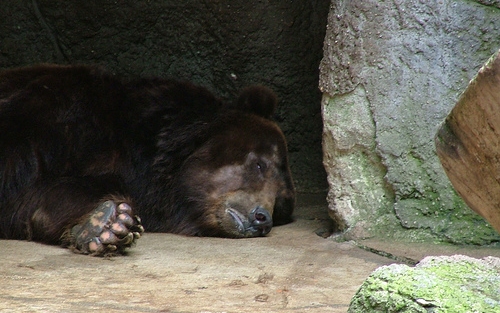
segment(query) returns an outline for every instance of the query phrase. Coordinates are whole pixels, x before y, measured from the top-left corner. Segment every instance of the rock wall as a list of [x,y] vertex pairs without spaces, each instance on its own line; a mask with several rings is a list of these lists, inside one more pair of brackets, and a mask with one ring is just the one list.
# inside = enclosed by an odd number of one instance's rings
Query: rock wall
[[410,239],[434,239],[458,243],[483,244],[499,242],[500,238],[486,222],[466,206],[453,190],[437,158],[433,139],[438,128],[476,72],[500,46],[500,12],[497,1],[418,1],[332,0],[320,72],[320,88],[323,93],[322,108],[324,123],[323,141],[325,166],[327,170],[330,189],[328,197],[331,216],[339,223],[347,238],[356,238],[382,234]]
[[330,0],[294,1],[248,1],[238,0],[216,1],[182,1],[162,0],[140,1],[131,0],[117,1],[106,0],[100,1],[3,0],[0,10],[0,69],[43,62],[68,63],[99,63],[118,74],[129,75],[154,75],[191,80],[208,88],[224,98],[232,98],[242,87],[256,83],[264,84],[274,89],[280,98],[279,109],[276,118],[288,139],[292,172],[298,190],[308,192],[323,191],[327,189],[326,176],[322,163],[321,137],[322,129],[320,106],[321,94],[317,87],[322,49]]

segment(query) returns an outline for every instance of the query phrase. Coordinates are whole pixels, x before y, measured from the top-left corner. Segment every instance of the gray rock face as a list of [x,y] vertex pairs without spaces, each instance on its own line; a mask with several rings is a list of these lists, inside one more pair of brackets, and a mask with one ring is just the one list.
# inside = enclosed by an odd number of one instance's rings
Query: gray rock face
[[481,260],[461,255],[449,256],[427,257],[413,268],[405,265],[395,264],[381,267],[372,273],[365,281],[351,301],[349,312],[363,312],[367,313],[378,312],[418,312],[427,313],[452,312],[456,313],[475,312],[491,313],[498,312],[500,305],[500,258],[488,257]]
[[[367,1],[359,0],[345,1],[333,0],[330,11],[320,76],[320,88],[323,92],[322,111],[324,122],[323,144],[324,150],[324,163],[328,173],[330,213],[346,232],[347,237],[369,236],[377,231],[415,239],[435,239],[461,243],[486,244],[499,241],[500,237],[485,221],[466,206],[453,190],[436,155],[433,139],[436,131],[478,69],[498,48],[497,35],[500,31],[500,12],[495,8],[468,1]],[[401,226],[411,231],[400,232]]]

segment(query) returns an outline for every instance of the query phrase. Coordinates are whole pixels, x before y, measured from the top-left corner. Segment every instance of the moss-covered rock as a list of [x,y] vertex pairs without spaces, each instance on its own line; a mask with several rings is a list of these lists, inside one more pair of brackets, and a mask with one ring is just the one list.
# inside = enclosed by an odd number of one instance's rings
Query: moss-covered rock
[[486,221],[468,207],[455,192],[443,170],[435,151],[434,138],[437,129],[455,104],[459,96],[478,69],[498,48],[498,41],[491,36],[500,32],[500,10],[476,2],[493,4],[499,1],[421,1],[417,0],[397,1],[376,1],[352,0],[348,1],[332,1],[324,47],[324,56],[320,66],[320,89],[324,94],[322,103],[324,162],[330,188],[328,199],[330,212],[345,233],[346,240],[372,235],[401,233],[404,228],[403,237],[416,241],[433,240],[464,244],[500,244],[500,237]]
[[455,313],[466,312],[500,312],[500,258],[488,257],[481,260],[461,255],[450,256],[428,257],[424,259],[414,267],[398,264],[381,267],[372,273],[362,285],[352,300],[348,312],[419,312],[428,313],[451,312]]

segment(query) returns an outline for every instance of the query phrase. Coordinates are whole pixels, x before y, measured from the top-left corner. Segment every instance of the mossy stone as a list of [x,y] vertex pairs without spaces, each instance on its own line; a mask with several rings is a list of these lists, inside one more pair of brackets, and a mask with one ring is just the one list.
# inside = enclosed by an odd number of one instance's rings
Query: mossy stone
[[427,313],[452,312],[457,313],[464,312],[499,312],[500,306],[500,258],[488,257],[482,260],[460,255],[454,256],[427,257],[414,267],[398,264],[381,267],[372,273],[362,285],[352,300],[348,312],[418,312]]

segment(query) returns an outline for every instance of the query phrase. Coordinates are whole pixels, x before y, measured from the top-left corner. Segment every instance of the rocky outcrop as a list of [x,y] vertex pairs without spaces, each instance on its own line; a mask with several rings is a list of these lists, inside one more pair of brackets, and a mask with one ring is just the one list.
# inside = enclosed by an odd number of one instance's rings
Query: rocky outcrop
[[398,264],[380,267],[367,278],[353,298],[348,313],[362,312],[366,313],[385,312],[420,312],[424,313],[433,312],[452,312],[456,313],[477,312],[489,313],[498,312],[500,305],[500,258],[488,257],[481,260],[461,255],[449,256],[427,257],[414,267]]
[[324,122],[323,142],[324,160],[330,186],[329,197],[330,215],[339,223],[347,238],[357,238],[380,234],[409,239],[429,239],[463,243],[486,244],[500,241],[500,237],[487,222],[467,207],[454,190],[445,174],[437,157],[433,140],[438,128],[478,69],[499,48],[495,33],[500,33],[500,11],[492,7],[469,1],[366,1],[362,0],[342,1],[333,0],[330,11],[320,76],[320,88],[323,92],[322,111]]

